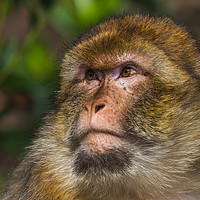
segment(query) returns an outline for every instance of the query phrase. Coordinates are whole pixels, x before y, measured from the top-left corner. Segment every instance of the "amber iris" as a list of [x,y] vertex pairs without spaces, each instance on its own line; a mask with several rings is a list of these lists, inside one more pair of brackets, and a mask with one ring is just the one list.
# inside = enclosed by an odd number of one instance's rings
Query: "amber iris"
[[136,70],[130,67],[126,67],[122,69],[121,73],[121,77],[129,77],[137,73]]
[[88,70],[86,73],[85,78],[87,81],[91,81],[96,79],[97,77],[94,71],[92,70]]

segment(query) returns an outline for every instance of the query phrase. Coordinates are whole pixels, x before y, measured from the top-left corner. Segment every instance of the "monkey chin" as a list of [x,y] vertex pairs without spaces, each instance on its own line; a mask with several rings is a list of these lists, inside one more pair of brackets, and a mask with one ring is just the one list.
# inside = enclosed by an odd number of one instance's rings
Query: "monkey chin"
[[126,170],[129,165],[130,167],[131,155],[129,151],[128,153],[126,146],[126,142],[124,138],[119,137],[115,135],[105,133],[93,132],[95,133],[90,133],[85,136],[80,145],[77,149],[75,153],[74,167],[76,172],[79,174],[85,174],[93,176],[94,174],[97,175],[99,174],[101,176],[107,171],[114,173],[121,171]]

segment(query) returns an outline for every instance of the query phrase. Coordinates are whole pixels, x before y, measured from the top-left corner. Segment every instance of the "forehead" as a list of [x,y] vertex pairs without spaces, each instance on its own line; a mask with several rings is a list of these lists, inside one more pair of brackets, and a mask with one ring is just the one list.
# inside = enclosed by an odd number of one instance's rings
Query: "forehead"
[[[155,51],[155,53],[162,52],[167,55],[169,59],[175,61],[178,65],[182,65],[185,60],[192,63],[192,60],[197,51],[193,51],[194,47],[194,42],[185,30],[185,29],[176,25],[171,19],[165,18],[153,17],[153,18],[137,15],[135,16],[126,16],[122,18],[114,19],[109,20],[104,22],[97,26],[93,28],[85,35],[81,38],[77,45],[73,48],[72,53],[77,54],[74,57],[87,64],[91,64],[93,66],[99,66],[104,67],[103,64],[107,65],[112,66],[111,62],[112,63],[118,62],[118,60],[122,61],[126,58],[131,54],[148,56],[149,53]],[[121,58],[119,59],[118,55],[121,55]]]
[[127,37],[123,34],[116,32],[111,32],[107,31],[99,34],[93,37],[86,41],[83,41],[76,46],[74,50],[79,61],[82,65],[86,65],[88,67],[92,66],[94,68],[104,70],[102,69],[106,69],[113,68],[122,63],[131,62],[135,62],[141,64],[146,61],[142,55],[144,50],[145,42],[146,44],[146,49],[148,48],[148,44],[141,38],[133,34],[129,37]]
[[[154,51],[158,51],[158,48],[156,48],[153,41],[155,40],[159,40],[159,33],[156,33],[156,30],[159,30],[161,24],[155,23],[149,18],[139,17],[141,16],[131,17],[126,16],[118,19],[113,19],[105,22],[93,28],[85,35],[81,38],[77,45],[73,48],[72,53],[74,53],[74,58],[77,58],[78,62],[82,62],[83,65],[88,65],[94,68],[106,69],[114,67],[120,63],[132,61],[139,61],[144,61],[144,57],[147,57],[148,52]],[[159,27],[154,27],[156,25]]]

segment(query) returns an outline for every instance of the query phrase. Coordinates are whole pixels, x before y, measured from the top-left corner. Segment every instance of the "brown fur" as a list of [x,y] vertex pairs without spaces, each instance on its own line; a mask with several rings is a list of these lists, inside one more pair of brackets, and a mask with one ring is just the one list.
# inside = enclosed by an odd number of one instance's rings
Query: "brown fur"
[[[134,17],[130,16],[106,21],[91,29],[88,34],[84,35],[73,49],[67,53],[63,60],[61,75],[61,87],[57,97],[57,105],[54,111],[47,117],[25,159],[14,173],[13,177],[8,187],[4,192],[1,199],[38,199],[53,200],[58,199],[75,200],[127,200],[131,199],[138,200],[185,200],[200,199],[200,98],[200,57],[196,47],[195,42],[183,28],[176,25],[168,18],[151,18],[137,15]],[[74,172],[73,159],[73,151],[69,143],[70,135],[76,128],[76,122],[86,102],[93,97],[93,93],[88,94],[77,86],[76,74],[80,66],[86,66],[98,70],[107,70],[132,59],[138,61],[150,78],[149,87],[144,95],[123,113],[131,122],[124,125],[138,135],[145,143],[139,146],[135,143],[131,148],[139,152],[132,160],[134,164],[128,167],[127,171],[119,170],[99,173],[91,170],[84,175]],[[143,90],[141,86],[137,91]]]

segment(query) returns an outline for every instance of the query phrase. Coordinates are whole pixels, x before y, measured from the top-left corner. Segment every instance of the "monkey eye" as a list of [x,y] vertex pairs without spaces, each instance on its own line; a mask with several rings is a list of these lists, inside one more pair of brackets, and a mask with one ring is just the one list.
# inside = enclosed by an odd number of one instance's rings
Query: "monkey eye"
[[124,67],[121,72],[120,77],[128,77],[132,76],[138,72],[133,68],[131,67]]
[[89,69],[89,71],[88,69],[85,75],[85,79],[88,81],[90,81],[98,79],[97,75],[96,74],[93,70]]

